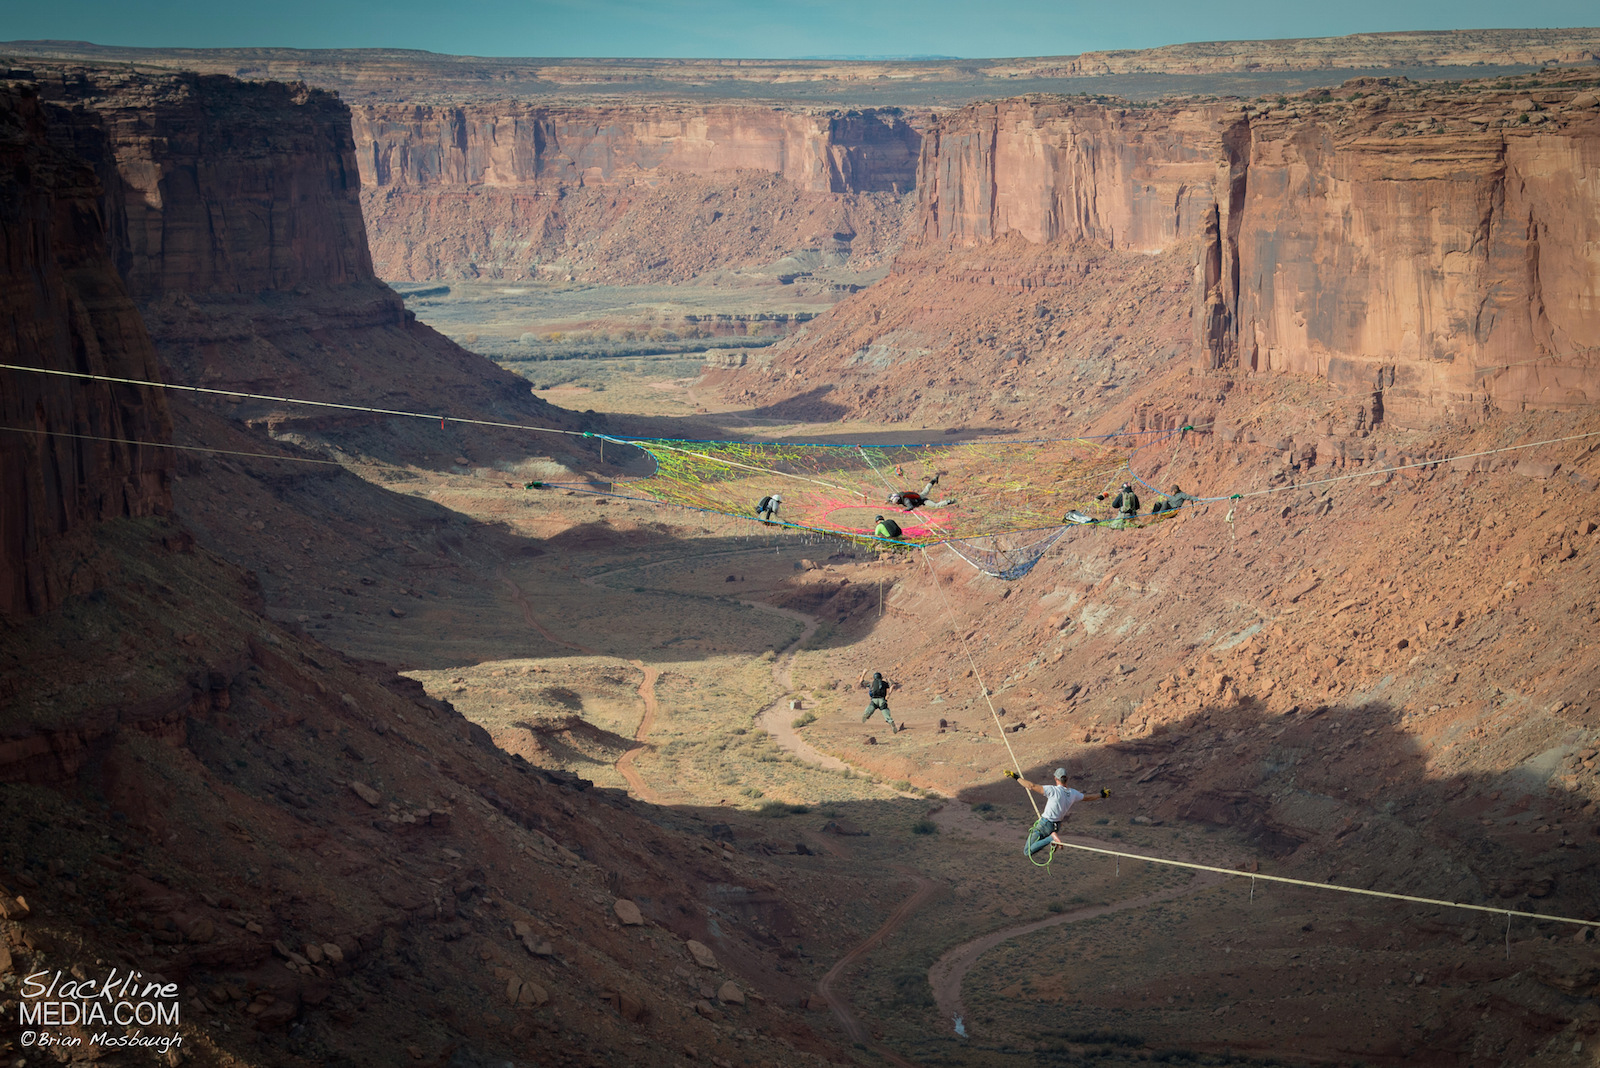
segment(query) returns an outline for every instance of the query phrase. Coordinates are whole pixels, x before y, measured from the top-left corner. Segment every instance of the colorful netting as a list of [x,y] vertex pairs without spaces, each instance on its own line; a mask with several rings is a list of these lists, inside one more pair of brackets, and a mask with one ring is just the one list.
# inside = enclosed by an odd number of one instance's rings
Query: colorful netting
[[[884,541],[873,536],[877,514],[892,518],[903,531],[894,544],[913,546],[948,544],[975,567],[997,577],[1014,578],[1026,574],[1063,531],[1067,511],[1107,511],[1095,498],[1125,474],[1128,450],[1088,439],[897,446],[798,444],[775,442],[705,442],[609,438],[605,440],[632,445],[648,453],[655,462],[655,474],[616,487],[628,497],[724,514],[753,517],[757,502],[766,495],[782,495],[777,521],[786,526],[862,540]],[[891,492],[921,490],[937,473],[940,479],[929,495],[935,503],[908,513],[886,501]]]

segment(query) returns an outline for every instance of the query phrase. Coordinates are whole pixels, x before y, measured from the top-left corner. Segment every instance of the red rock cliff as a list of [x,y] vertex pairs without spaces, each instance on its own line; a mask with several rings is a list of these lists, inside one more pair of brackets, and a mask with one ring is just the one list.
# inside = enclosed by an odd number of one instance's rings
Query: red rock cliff
[[[395,408],[498,413],[503,418],[559,420],[565,416],[529,395],[527,383],[415,322],[397,295],[374,275],[360,203],[360,184],[348,110],[333,94],[296,85],[240,82],[229,77],[188,73],[146,75],[86,67],[38,74],[40,96],[77,119],[56,138],[94,166],[105,187],[103,202],[116,263],[142,312],[161,358],[176,380],[192,384]],[[231,413],[281,426],[286,418],[326,425],[372,418],[245,403]]]
[[1373,418],[1415,423],[1476,417],[1486,408],[1563,408],[1600,401],[1600,114],[1593,93],[1573,88],[1473,94],[1408,87],[1288,106],[1130,110],[1017,101],[967,108],[945,119],[928,135],[919,171],[922,238],[971,246],[1013,231],[1032,241],[1087,240],[1115,248],[1154,253],[1197,238],[1195,325],[1196,368],[1313,374],[1347,385]]
[[[846,249],[865,234],[856,251],[897,244],[898,232],[879,241],[872,232],[887,226],[893,213],[877,203],[912,189],[921,134],[896,111],[812,112],[767,107],[663,105],[549,107],[509,101],[457,107],[370,105],[353,109],[353,126],[364,188],[363,199],[379,274],[392,279],[525,275],[588,244],[587,259],[611,265],[627,254],[604,246],[634,200],[654,198],[644,215],[680,215],[691,225],[683,233],[665,234],[659,255],[632,268],[690,274],[705,265],[677,260],[685,243],[716,246],[721,266],[764,263],[795,247]],[[731,184],[760,192],[759,228],[775,236],[749,248],[739,207],[724,202]],[[637,232],[643,220],[633,219],[623,227]]]
[[119,265],[136,300],[146,304],[169,294],[242,294],[373,281],[359,202],[360,182],[349,134],[347,109],[331,93],[278,83],[245,84],[228,77],[181,74],[152,77],[88,69],[40,78],[44,98],[85,109],[96,117],[94,137],[108,145],[113,159],[87,145],[81,154],[94,160],[111,190]]
[[[134,442],[164,441],[171,435],[167,408],[158,391],[22,372],[0,373],[0,617],[42,613],[93,579],[73,559],[89,526],[114,517],[147,515],[170,506],[171,453]],[[0,88],[0,322],[0,361],[17,365],[140,379],[158,377],[156,355],[136,309],[124,289],[109,253],[101,185],[85,162],[50,146],[51,134],[70,139],[72,116],[43,106],[29,89]]]

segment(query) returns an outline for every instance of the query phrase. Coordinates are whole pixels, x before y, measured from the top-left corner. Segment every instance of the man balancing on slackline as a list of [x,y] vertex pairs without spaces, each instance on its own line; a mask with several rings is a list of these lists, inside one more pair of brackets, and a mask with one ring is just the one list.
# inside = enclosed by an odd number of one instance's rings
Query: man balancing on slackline
[[1073,805],[1080,801],[1110,798],[1110,791],[1102,788],[1097,798],[1086,798],[1086,794],[1067,786],[1067,771],[1063,766],[1054,771],[1055,785],[1038,785],[1021,778],[1018,773],[1008,770],[1003,774],[1018,781],[1024,788],[1044,796],[1047,802],[1037,822],[1030,831],[1024,853],[1031,856],[1048,845],[1052,852],[1066,844],[1058,836],[1059,827],[1066,819]]

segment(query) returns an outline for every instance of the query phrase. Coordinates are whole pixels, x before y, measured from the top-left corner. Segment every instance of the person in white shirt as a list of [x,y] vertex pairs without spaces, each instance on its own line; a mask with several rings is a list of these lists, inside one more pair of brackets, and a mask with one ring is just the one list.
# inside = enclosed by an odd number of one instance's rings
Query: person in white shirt
[[1104,799],[1110,796],[1109,789],[1101,789],[1098,798],[1086,798],[1085,794],[1067,785],[1067,771],[1063,766],[1054,771],[1055,785],[1042,785],[1031,783],[1015,772],[1007,771],[1006,775],[1015,779],[1025,788],[1046,797],[1045,806],[1037,822],[1030,831],[1025,848],[1026,855],[1031,856],[1048,846],[1053,850],[1066,844],[1059,837],[1057,832],[1075,804],[1080,801]]

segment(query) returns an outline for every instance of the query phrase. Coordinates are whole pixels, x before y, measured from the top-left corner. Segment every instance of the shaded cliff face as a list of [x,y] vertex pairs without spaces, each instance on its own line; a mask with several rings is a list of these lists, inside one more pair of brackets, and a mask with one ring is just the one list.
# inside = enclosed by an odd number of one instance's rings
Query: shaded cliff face
[[41,78],[39,85],[44,99],[90,109],[98,120],[90,144],[74,146],[95,162],[110,191],[119,265],[135,298],[144,304],[170,293],[251,293],[308,286],[338,286],[373,278],[359,205],[359,179],[349,138],[347,109],[330,93],[277,83],[247,84],[226,77],[189,74],[155,78],[107,71],[79,71]]
[[[40,96],[73,122],[55,126],[54,140],[91,164],[105,188],[101,201],[116,264],[174,381],[195,385],[446,414],[494,412],[497,418],[553,424],[572,420],[529,394],[527,383],[419,324],[373,272],[360,205],[360,186],[348,110],[330,93],[293,86],[192,74],[150,75],[77,68],[38,74]],[[388,425],[380,416],[250,401],[228,407],[229,415],[281,429],[293,426],[323,431]],[[433,454],[458,449],[454,438],[442,430],[434,441],[400,435],[383,447]]]
[[380,275],[393,279],[534,276],[542,270],[621,280],[689,277],[715,267],[761,267],[799,250],[868,258],[899,245],[897,199],[914,187],[921,134],[896,111],[808,112],[749,106],[541,107],[511,101],[460,107],[370,105],[354,109],[353,126],[374,255]]
[[[0,372],[0,607],[0,617],[46,612],[71,592],[85,592],[96,580],[91,568],[80,568],[75,560],[88,528],[102,519],[147,516],[170,507],[171,453],[138,442],[160,442],[171,434],[167,407],[156,390],[18,372]],[[26,366],[139,379],[158,377],[156,355],[134,305],[125,292],[109,253],[99,182],[84,162],[50,147],[51,126],[72,122],[70,116],[52,113],[30,92],[15,87],[0,89],[0,317],[8,324],[2,360]]]
[[1484,93],[1381,87],[1284,107],[1127,110],[1014,102],[959,111],[930,132],[920,169],[920,233],[925,240],[971,245],[1014,231],[1031,241],[1086,240],[1114,248],[1157,253],[1199,236],[1193,315],[1197,369],[1319,374],[1360,394],[1364,420],[1397,419],[1410,425],[1480,416],[1485,406],[1563,408],[1600,400],[1600,368],[1593,363],[1600,311],[1593,298],[1599,273],[1600,115],[1593,92],[1581,86]]

